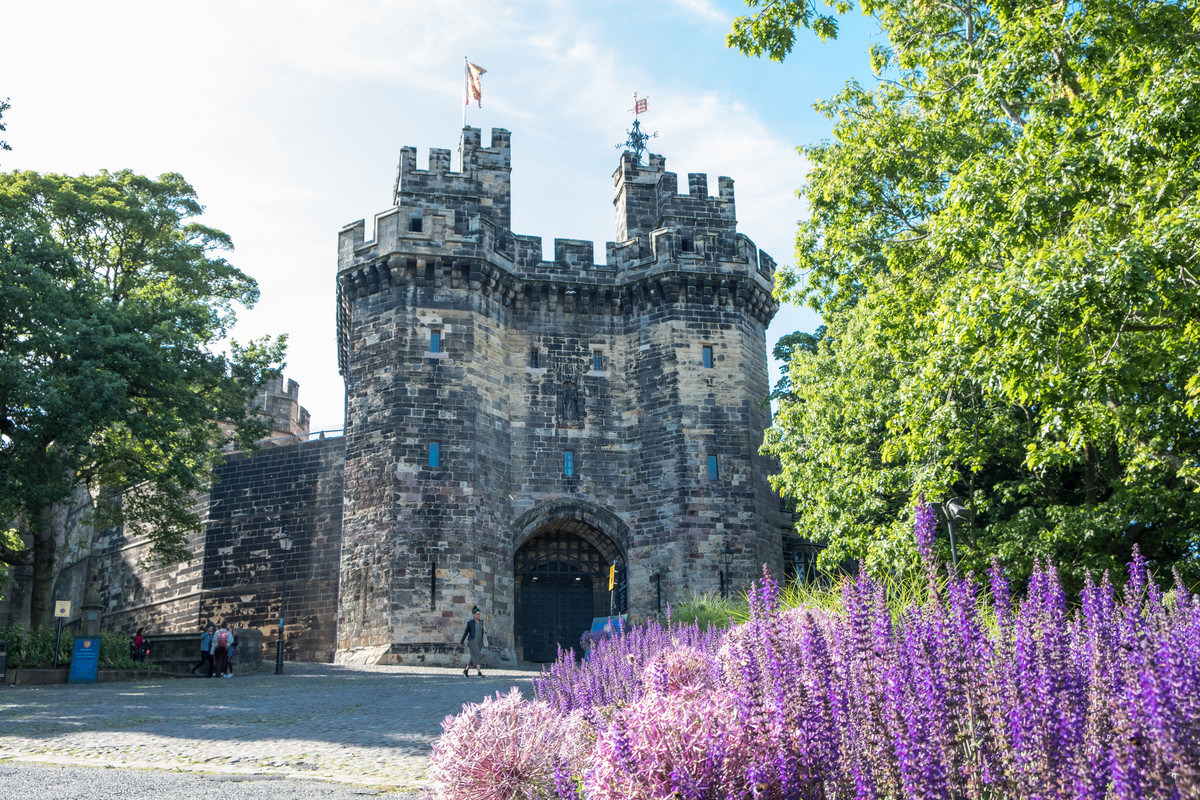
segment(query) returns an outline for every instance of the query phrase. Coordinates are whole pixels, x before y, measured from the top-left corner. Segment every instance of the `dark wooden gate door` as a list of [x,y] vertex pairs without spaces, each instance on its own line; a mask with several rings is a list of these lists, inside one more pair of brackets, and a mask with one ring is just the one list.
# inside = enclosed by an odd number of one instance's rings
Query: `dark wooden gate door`
[[592,614],[592,593],[590,581],[573,581],[566,583],[543,581],[525,582],[522,588],[522,640],[525,661],[548,662],[556,658],[558,647],[580,649],[580,636],[590,629]]

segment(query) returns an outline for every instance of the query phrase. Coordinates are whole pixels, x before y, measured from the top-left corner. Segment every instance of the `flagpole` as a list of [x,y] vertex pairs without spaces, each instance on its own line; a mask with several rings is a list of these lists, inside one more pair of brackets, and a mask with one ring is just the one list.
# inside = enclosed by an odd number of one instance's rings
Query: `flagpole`
[[462,128],[460,131],[460,145],[459,149],[460,163],[460,172],[465,172],[465,168],[463,148],[463,138],[466,125],[466,109],[469,104],[469,64],[468,57],[464,56],[464,87],[462,119]]

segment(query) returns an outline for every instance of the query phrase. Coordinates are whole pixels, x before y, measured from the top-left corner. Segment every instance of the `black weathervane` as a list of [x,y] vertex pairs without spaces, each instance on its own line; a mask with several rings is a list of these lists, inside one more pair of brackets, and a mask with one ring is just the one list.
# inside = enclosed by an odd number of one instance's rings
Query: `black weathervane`
[[641,163],[642,155],[646,148],[646,143],[649,139],[658,137],[658,132],[646,134],[641,128],[638,114],[647,112],[648,98],[639,99],[635,91],[634,96],[634,106],[630,109],[635,115],[633,126],[627,131],[628,137],[624,143],[616,145],[617,150],[624,148],[631,151],[634,156],[636,165]]

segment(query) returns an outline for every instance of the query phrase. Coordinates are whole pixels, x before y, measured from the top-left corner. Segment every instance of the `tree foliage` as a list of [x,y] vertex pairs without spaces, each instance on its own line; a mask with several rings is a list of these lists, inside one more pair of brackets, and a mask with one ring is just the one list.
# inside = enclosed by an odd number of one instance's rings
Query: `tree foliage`
[[[6,98],[5,100],[0,100],[0,132],[6,131],[6,124],[2,120],[3,114],[11,107]],[[0,139],[0,151],[11,150],[11,146],[4,140]]]
[[[964,498],[971,514],[956,530],[966,566],[979,569],[994,555],[1027,574],[1035,558],[1051,555],[1069,578],[1126,562],[1135,543],[1158,568],[1179,564],[1194,581],[1200,549],[1200,290],[1196,278],[1200,230],[1200,13],[1190,0],[1080,0],[1057,2],[946,0],[863,0],[861,10],[877,19],[888,40],[870,52],[879,79],[872,89],[853,83],[818,108],[834,120],[833,139],[801,149],[814,166],[803,191],[812,215],[799,226],[795,269],[781,271],[777,294],[820,311],[827,326],[815,348],[795,348],[789,386],[765,445],[784,465],[777,488],[796,501],[802,533],[829,541],[826,558],[857,557],[880,569],[916,561],[897,515],[919,495]],[[785,58],[794,43],[783,28],[816,27],[813,4],[775,1],[736,23],[728,41],[748,54]]]
[[0,174],[0,520],[18,520],[30,546],[20,550],[7,546],[0,553],[6,562],[33,565],[33,622],[47,621],[55,545],[49,522],[50,508],[84,484],[97,499],[97,525],[134,524],[152,541],[150,561],[167,564],[187,557],[186,535],[200,527],[192,495],[208,486],[225,444],[248,446],[265,432],[263,424],[247,416],[247,403],[262,382],[277,374],[285,341],[264,339],[243,347],[230,342],[227,354],[217,351],[235,320],[235,305],[250,306],[258,299],[257,284],[220,255],[232,247],[227,235],[193,220],[203,212],[190,185],[177,174],[151,179],[126,171],[79,177],[24,172]]

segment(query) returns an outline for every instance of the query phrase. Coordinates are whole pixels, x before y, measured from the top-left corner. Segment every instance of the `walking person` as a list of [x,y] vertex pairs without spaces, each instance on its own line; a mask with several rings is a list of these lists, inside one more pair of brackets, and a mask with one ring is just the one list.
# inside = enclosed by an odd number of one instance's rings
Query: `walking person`
[[194,675],[199,668],[208,665],[208,672],[211,676],[212,670],[212,663],[211,650],[214,627],[210,622],[205,628],[200,637],[200,661],[190,671]]
[[230,630],[231,640],[228,649],[227,672],[227,677],[233,678],[234,673],[234,663],[238,650],[239,642],[239,638],[236,632],[236,629],[231,627]]
[[462,639],[460,641],[460,648],[466,644],[470,652],[470,660],[467,667],[463,669],[464,677],[469,677],[469,668],[475,667],[479,677],[483,677],[482,669],[483,657],[483,650],[488,645],[485,628],[481,620],[481,610],[475,605],[472,610],[472,618],[467,622]]
[[232,641],[232,637],[224,622],[213,635],[212,646],[212,670],[209,677],[226,677],[229,663],[229,650]]

